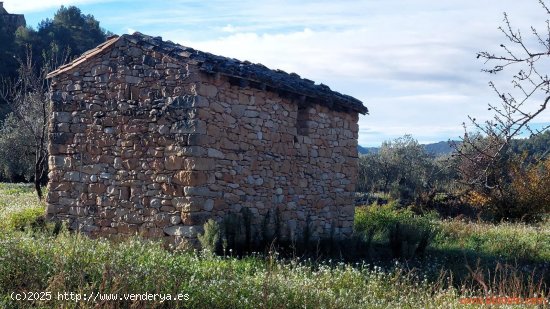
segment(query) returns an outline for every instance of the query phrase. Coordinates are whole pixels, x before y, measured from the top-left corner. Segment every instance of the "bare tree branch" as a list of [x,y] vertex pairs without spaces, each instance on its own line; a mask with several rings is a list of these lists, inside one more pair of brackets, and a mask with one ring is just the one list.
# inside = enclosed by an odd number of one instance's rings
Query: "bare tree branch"
[[[464,124],[464,135],[461,139],[460,146],[456,146],[458,156],[464,161],[465,167],[470,171],[463,171],[464,182],[472,186],[481,185],[489,189],[501,189],[496,172],[510,146],[510,142],[526,131],[532,135],[539,134],[550,128],[550,126],[545,126],[541,129],[533,130],[531,126],[547,109],[550,98],[550,80],[547,74],[540,73],[545,68],[538,64],[540,60],[550,58],[550,22],[546,20],[544,35],[534,27],[530,27],[533,39],[539,44],[533,49],[519,29],[515,31],[507,13],[504,13],[503,21],[504,25],[498,28],[510,45],[500,44],[503,52],[499,54],[494,54],[486,51],[478,52],[477,57],[483,59],[485,64],[494,64],[482,71],[492,74],[497,74],[513,67],[520,67],[517,74],[512,75],[511,81],[514,92],[504,92],[499,90],[493,82],[489,82],[489,86],[496,93],[500,100],[500,104],[489,104],[487,109],[494,112],[493,119],[480,123],[474,117],[469,117],[470,122],[477,134],[470,134]],[[543,10],[550,15],[550,11],[544,0],[539,0]],[[534,103],[540,100],[540,104]]]
[[40,68],[36,67],[30,47],[28,47],[25,59],[17,59],[19,63],[18,76],[14,79],[9,79],[2,77],[0,80],[0,97],[11,105],[13,115],[18,119],[22,130],[26,130],[32,138],[34,162],[34,182],[38,197],[42,200],[41,182],[45,175],[47,170],[47,129],[49,125],[50,115],[49,92],[49,81],[45,78],[48,72],[54,69],[68,59],[68,52],[61,57],[53,45],[51,51],[43,53],[43,63]]

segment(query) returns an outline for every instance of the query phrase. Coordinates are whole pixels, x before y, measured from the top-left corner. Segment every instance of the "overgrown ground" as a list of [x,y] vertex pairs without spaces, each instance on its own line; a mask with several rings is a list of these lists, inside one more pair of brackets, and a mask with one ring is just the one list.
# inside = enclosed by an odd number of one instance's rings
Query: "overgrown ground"
[[[491,297],[502,296],[527,298],[548,297],[547,281],[550,262],[550,226],[546,223],[536,225],[471,223],[459,221],[442,221],[431,215],[419,217],[406,210],[397,210],[392,206],[371,206],[357,209],[356,228],[362,233],[364,258],[353,262],[343,262],[338,259],[281,258],[275,253],[238,258],[230,256],[217,257],[204,253],[165,250],[160,244],[135,238],[118,242],[91,239],[64,231],[54,236],[54,227],[37,223],[36,219],[43,211],[44,206],[36,201],[29,186],[0,184],[0,308],[25,308],[32,307],[55,308],[281,308],[451,308],[472,307],[460,304],[464,297]],[[116,294],[122,299],[126,293],[160,293],[183,297],[181,301],[141,300],[100,300],[103,294]],[[73,299],[79,296],[87,299],[79,301],[58,299],[65,293],[73,292]],[[43,300],[13,300],[17,295],[38,298]],[[424,238],[428,244],[420,251]],[[396,253],[403,257],[395,260]]]

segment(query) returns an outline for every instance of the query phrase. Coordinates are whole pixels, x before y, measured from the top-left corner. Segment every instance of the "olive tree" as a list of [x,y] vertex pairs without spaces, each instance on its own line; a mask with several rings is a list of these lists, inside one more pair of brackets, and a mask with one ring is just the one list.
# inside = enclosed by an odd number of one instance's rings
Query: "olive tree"
[[437,192],[442,190],[442,186],[449,181],[449,175],[445,174],[444,166],[432,156],[410,135],[405,136],[384,142],[378,152],[362,156],[359,160],[359,174],[358,189],[363,191],[388,193],[394,198],[400,199],[402,204],[420,203],[432,198]]

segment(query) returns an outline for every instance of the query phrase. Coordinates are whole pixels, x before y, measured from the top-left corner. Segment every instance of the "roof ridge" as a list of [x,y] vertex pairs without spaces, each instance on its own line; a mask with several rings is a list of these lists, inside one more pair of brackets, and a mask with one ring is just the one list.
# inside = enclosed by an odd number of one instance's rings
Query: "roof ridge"
[[66,64],[59,66],[56,70],[52,71],[46,75],[46,79],[52,78],[57,75],[68,71],[76,67],[88,59],[91,58],[100,53],[118,41],[122,37],[116,36],[109,36],[107,40],[96,47],[85,52],[79,57]]
[[278,90],[320,100],[330,107],[336,105],[356,111],[363,114],[367,114],[368,110],[360,100],[333,90],[323,83],[317,84],[313,81],[302,77],[296,73],[288,73],[279,69],[272,70],[261,64],[255,64],[249,61],[245,61],[212,54],[181,45],[170,41],[163,41],[161,37],[148,36],[139,32],[132,33],[109,39],[95,48],[86,52],[80,57],[48,74],[47,78],[69,71],[88,59],[102,52],[119,40],[124,39],[136,45],[144,45],[148,48],[168,55],[177,59],[192,59],[198,62],[201,71],[211,74],[220,74],[258,84],[264,89],[268,87]]

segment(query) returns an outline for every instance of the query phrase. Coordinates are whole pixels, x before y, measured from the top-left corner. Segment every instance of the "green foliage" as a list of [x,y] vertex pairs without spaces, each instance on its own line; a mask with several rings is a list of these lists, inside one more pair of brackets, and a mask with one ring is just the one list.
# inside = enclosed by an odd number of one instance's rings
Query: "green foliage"
[[499,144],[498,139],[487,137],[479,133],[468,134],[468,143],[455,143],[456,153],[451,156],[432,157],[409,135],[384,143],[378,152],[365,155],[359,158],[357,191],[368,192],[369,198],[381,192],[396,200],[403,206],[412,204],[417,212],[422,212],[428,209],[437,210],[443,214],[455,216],[460,215],[482,218],[495,221],[506,220],[518,220],[531,221],[542,220],[549,215],[548,187],[550,183],[549,173],[550,167],[547,158],[550,154],[546,146],[550,140],[550,131],[528,139],[514,140],[502,150],[502,155],[495,159],[483,152],[492,153]]
[[[424,307],[445,308],[457,301],[457,293],[455,289],[446,285],[436,286],[414,274],[399,268],[384,270],[364,264],[353,267],[345,264],[333,265],[321,263],[314,266],[309,263],[275,261],[258,258],[237,259],[187,253],[166,251],[158,244],[135,239],[116,244],[103,240],[93,240],[77,235],[63,234],[57,237],[29,237],[19,233],[0,237],[0,295],[31,290],[57,292],[73,291],[79,293],[153,293],[188,294],[188,301],[171,302],[127,300],[115,303],[123,307],[218,308],[377,308],[420,306]],[[35,307],[57,308],[77,305],[54,297],[51,301],[26,303]],[[77,303],[79,308],[113,306],[114,302],[89,301]],[[12,306],[16,303],[5,296],[0,305]]]
[[512,140],[511,147],[512,152],[518,154],[527,154],[527,160],[540,159],[541,157],[548,156],[548,152],[550,148],[550,129],[540,134],[526,139],[518,139]]
[[44,208],[40,205],[35,207],[29,208],[25,208],[19,211],[10,213],[10,215],[6,217],[4,222],[2,222],[1,227],[5,229],[12,230],[18,229],[19,230],[23,230],[27,228],[39,225],[42,225],[41,221],[43,221],[44,212]]
[[[56,295],[63,292],[115,294],[131,293],[135,294],[152,293],[188,294],[188,300],[171,302],[130,300],[116,302],[108,301],[83,301],[79,302],[58,300],[26,302],[24,306],[36,308],[119,308],[333,308],[458,308],[460,296],[498,296],[500,286],[514,287],[507,294],[521,291],[526,298],[534,292],[546,296],[549,290],[543,284],[532,289],[521,284],[523,275],[531,275],[530,271],[521,272],[507,277],[499,276],[497,281],[488,279],[486,284],[491,290],[488,295],[478,283],[453,286],[450,272],[439,273],[440,268],[461,260],[460,256],[444,264],[433,263],[434,255],[420,261],[417,271],[411,271],[408,266],[392,261],[391,266],[380,266],[379,262],[350,264],[339,262],[290,259],[277,259],[275,253],[266,258],[258,255],[238,258],[166,250],[161,243],[135,238],[114,242],[101,239],[91,239],[76,233],[63,232],[56,236],[46,233],[31,233],[4,229],[0,235],[0,308],[19,308],[23,303],[11,300],[9,294],[13,292],[48,291]],[[375,225],[387,237],[391,233],[386,225],[397,222],[402,223],[414,220],[415,224],[438,224],[440,231],[430,246],[437,250],[474,249],[480,253],[504,254],[511,258],[531,254],[544,261],[550,260],[549,225],[532,226],[513,224],[494,225],[456,221],[435,222],[433,215],[417,217],[408,209],[399,209],[395,202],[388,206],[360,207],[357,213],[356,225],[364,230]],[[36,201],[29,186],[8,184],[0,184],[0,222],[22,209],[31,208],[41,204]],[[205,234],[216,235],[213,224],[205,229]],[[434,279],[426,275],[435,272]],[[453,276],[465,274],[456,272]]]
[[433,213],[420,216],[416,215],[409,209],[403,208],[399,208],[397,202],[393,201],[385,205],[380,206],[375,203],[369,206],[364,206],[356,208],[356,212],[354,226],[356,232],[364,234],[365,238],[369,239],[373,238],[377,241],[388,245],[391,249],[395,257],[403,257],[408,258],[418,255],[422,255],[430,244],[438,229],[436,222],[437,215]]
[[[15,33],[16,29],[12,29],[12,28],[5,24],[3,19],[0,19],[0,42],[3,42],[0,45],[0,76],[9,77],[14,77],[17,67],[17,61],[13,58],[17,53],[17,47],[15,43]],[[0,100],[0,104],[2,103]]]
[[[63,5],[55,14],[53,18],[44,20],[39,24],[38,30],[35,30],[30,27],[21,27],[14,29],[5,25],[0,18],[0,60],[0,76],[7,78],[12,78],[16,76],[18,66],[17,59],[21,59],[25,58],[27,46],[32,47],[33,63],[37,64],[37,68],[42,67],[43,55],[53,47],[61,51],[68,51],[68,57],[73,58],[105,41],[105,39],[110,33],[101,28],[98,21],[91,15],[83,14],[80,9],[74,6],[64,7]],[[7,102],[0,102],[1,105]],[[0,115],[1,120],[4,116]]]
[[99,22],[95,19],[93,15],[87,15],[82,13],[80,9],[74,6],[65,7],[61,6],[52,19],[46,19],[39,24],[37,35],[40,41],[41,49],[46,49],[54,43],[61,50],[70,50],[71,55],[79,55],[103,42],[108,34],[105,30],[100,27]]
[[221,239],[220,234],[221,230],[219,224],[215,220],[209,219],[204,226],[204,233],[198,235],[198,239],[203,249],[211,253],[217,252],[220,246],[220,241]]
[[498,224],[465,222],[458,220],[450,220],[439,223],[440,230],[433,243],[434,247],[440,250],[463,250],[468,252],[472,252],[501,257],[510,260],[523,260],[546,261],[550,261],[550,224],[544,223],[537,225],[502,223]]
[[44,225],[43,217],[45,212],[45,206],[42,202],[38,201],[34,195],[32,187],[24,184],[8,184],[0,183],[0,231],[4,231],[21,230],[29,228],[42,228]]
[[388,235],[389,245],[392,251],[394,257],[398,257],[411,258],[415,256],[419,256],[424,254],[434,235],[433,229],[414,225],[414,223],[401,223],[397,222],[390,226]]
[[24,184],[4,183],[0,183],[0,193],[3,197],[17,195],[26,194],[31,193],[33,189],[30,185]]
[[22,122],[17,119],[12,113],[1,123],[0,130],[0,180],[21,181],[29,181],[33,175],[34,171],[34,149],[32,133],[24,127]]
[[374,193],[379,191],[390,194],[394,199],[399,199],[404,206],[413,203],[422,203],[446,187],[452,178],[452,173],[446,166],[444,161],[435,158],[426,152],[425,148],[409,135],[390,141],[385,141],[378,152],[368,154],[359,158],[358,182],[357,187],[358,191]]

